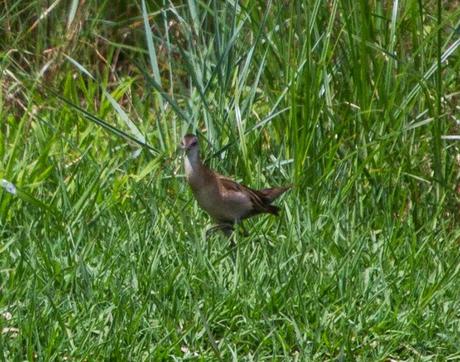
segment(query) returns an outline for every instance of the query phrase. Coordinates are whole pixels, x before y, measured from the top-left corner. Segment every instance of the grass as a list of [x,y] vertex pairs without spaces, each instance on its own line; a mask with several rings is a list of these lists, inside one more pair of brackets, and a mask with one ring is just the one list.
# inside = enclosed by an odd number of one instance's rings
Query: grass
[[[459,150],[456,141],[446,137],[458,134],[459,96],[459,8],[456,1],[407,2],[347,1],[212,1],[64,2],[50,2],[7,0],[1,10],[0,178],[12,183],[17,192],[0,191],[0,351],[4,360],[454,360],[459,358],[460,303],[458,206]],[[238,234],[235,250],[222,236],[203,237],[211,221],[197,206],[185,182],[181,162],[174,149],[185,132],[198,132],[209,165],[254,187],[293,183],[296,187],[280,200],[281,217],[260,217],[247,221],[248,238]]]

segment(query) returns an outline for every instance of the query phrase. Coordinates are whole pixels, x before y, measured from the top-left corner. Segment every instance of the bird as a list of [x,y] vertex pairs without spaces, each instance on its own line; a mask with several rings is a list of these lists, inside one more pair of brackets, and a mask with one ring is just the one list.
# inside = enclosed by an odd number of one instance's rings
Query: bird
[[234,230],[234,226],[243,220],[253,216],[266,213],[274,215],[278,215],[280,208],[271,203],[292,187],[291,186],[267,188],[259,190],[255,190],[217,173],[204,165],[200,156],[199,144],[197,136],[193,134],[187,134],[181,140],[180,147],[185,153],[184,162],[186,179],[199,206],[210,215],[217,225],[210,229],[206,234],[207,236],[210,231],[221,230],[225,235],[230,236]]

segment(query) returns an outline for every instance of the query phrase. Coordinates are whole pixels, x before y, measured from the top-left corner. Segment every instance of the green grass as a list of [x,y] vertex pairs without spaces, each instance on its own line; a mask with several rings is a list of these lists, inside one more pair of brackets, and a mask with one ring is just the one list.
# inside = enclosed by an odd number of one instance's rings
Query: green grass
[[[0,355],[5,360],[311,360],[383,361],[392,360],[459,360],[460,314],[459,148],[457,141],[444,138],[459,133],[459,1],[239,1],[145,1],[129,2],[91,1],[51,2],[6,0],[0,11],[0,119],[0,177],[16,185],[16,195],[0,188]],[[205,230],[212,223],[198,207],[185,182],[180,158],[174,153],[181,136],[187,132],[198,132],[209,165],[253,187],[292,184],[296,186],[278,202],[282,209],[280,218],[265,216],[246,221],[250,236],[236,235],[236,249],[218,233],[205,240]]]

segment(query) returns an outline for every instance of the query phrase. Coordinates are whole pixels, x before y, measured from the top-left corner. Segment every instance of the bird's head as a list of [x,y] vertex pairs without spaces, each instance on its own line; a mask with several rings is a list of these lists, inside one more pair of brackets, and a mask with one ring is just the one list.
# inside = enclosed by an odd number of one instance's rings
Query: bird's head
[[185,151],[187,153],[194,151],[196,152],[198,149],[198,137],[192,134],[186,134],[181,141],[180,145],[181,149]]

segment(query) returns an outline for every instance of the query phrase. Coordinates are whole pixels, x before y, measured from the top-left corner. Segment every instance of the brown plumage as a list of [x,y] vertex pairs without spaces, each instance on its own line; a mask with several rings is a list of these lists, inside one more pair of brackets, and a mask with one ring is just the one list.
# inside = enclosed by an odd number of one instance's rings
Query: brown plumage
[[195,135],[188,134],[182,139],[181,146],[185,151],[186,155],[184,161],[187,180],[200,207],[206,211],[218,224],[217,228],[221,229],[227,233],[231,233],[234,224],[239,222],[244,219],[263,213],[278,215],[280,208],[270,204],[291,187],[278,187],[256,190],[250,188],[212,171],[203,164],[200,158],[199,151],[198,140]]

